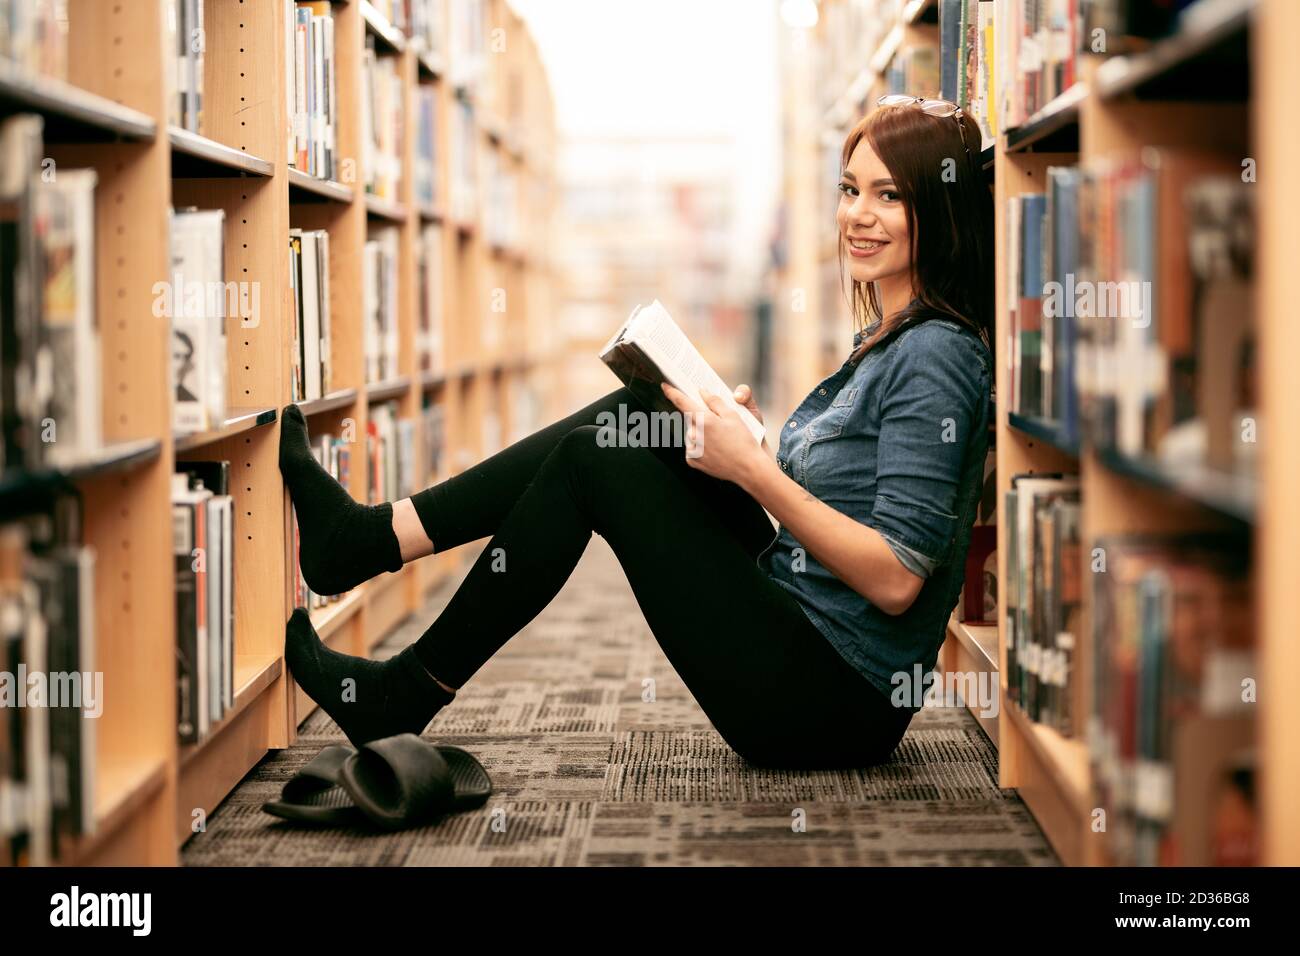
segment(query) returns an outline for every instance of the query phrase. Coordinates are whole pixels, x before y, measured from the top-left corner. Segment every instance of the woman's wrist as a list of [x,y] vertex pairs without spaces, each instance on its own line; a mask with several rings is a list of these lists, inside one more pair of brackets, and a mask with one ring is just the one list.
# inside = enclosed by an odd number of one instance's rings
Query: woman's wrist
[[752,497],[761,502],[759,496],[763,487],[773,471],[777,470],[775,459],[756,448],[755,453],[749,460],[737,483]]

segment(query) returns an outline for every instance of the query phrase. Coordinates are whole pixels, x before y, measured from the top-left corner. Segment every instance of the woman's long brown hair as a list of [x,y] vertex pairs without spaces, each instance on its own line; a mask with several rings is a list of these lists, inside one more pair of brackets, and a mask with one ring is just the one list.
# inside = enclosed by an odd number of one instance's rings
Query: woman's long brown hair
[[[864,337],[850,358],[857,363],[869,350],[913,322],[940,312],[974,329],[994,353],[994,237],[992,199],[980,162],[980,132],[975,121],[963,112],[960,129],[956,118],[930,116],[915,106],[879,107],[862,119],[847,136],[842,149],[841,168],[845,168],[859,142],[865,138],[891,174],[906,210],[912,247],[914,301],[899,314],[884,316],[873,284],[854,281],[849,295],[856,330],[864,330],[880,319],[879,327]],[[842,281],[844,274],[844,239],[840,234],[837,247]]]

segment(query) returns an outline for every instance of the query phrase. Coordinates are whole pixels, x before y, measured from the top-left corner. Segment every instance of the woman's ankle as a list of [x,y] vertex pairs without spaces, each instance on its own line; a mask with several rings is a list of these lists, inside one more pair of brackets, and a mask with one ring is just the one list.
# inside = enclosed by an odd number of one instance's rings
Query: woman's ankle
[[434,546],[427,534],[410,498],[405,498],[393,503],[392,528],[400,548],[402,561],[406,563],[424,556],[434,553]]

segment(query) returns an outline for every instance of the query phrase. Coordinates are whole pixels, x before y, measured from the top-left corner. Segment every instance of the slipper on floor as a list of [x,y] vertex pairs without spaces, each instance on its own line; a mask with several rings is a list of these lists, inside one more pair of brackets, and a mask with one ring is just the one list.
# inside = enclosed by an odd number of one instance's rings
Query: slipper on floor
[[327,745],[283,786],[280,800],[264,802],[262,809],[269,814],[296,822],[338,826],[364,823],[366,818],[339,782],[339,773],[345,761],[357,753],[350,744]]
[[492,791],[491,779],[475,757],[458,747],[433,744],[412,733],[405,733],[369,742],[345,759],[339,772],[339,782],[356,806],[373,823],[386,829],[397,829],[422,823],[444,814],[460,812],[482,806]]

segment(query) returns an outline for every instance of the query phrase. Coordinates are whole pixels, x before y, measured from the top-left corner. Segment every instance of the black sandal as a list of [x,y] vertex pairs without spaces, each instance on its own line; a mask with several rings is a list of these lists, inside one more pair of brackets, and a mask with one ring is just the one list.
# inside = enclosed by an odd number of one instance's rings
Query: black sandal
[[443,815],[473,809],[483,805],[492,791],[491,779],[477,759],[459,747],[434,745],[411,732],[369,742],[344,760],[338,774],[340,784],[357,808],[375,825],[394,830],[426,822]]
[[362,824],[366,818],[343,787],[339,783],[339,773],[346,760],[355,755],[355,749],[349,744],[327,745],[283,786],[280,800],[264,802],[262,809],[270,814],[290,821],[328,826],[340,826]]

